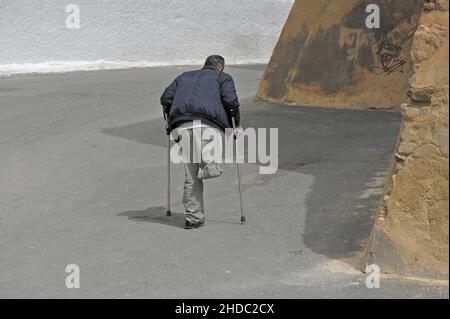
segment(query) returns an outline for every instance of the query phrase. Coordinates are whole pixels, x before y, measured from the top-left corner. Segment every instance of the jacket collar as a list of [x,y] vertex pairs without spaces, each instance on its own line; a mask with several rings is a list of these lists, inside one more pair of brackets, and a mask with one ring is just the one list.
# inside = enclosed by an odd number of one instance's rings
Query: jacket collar
[[216,70],[216,69],[210,66],[205,66],[201,69],[207,69]]

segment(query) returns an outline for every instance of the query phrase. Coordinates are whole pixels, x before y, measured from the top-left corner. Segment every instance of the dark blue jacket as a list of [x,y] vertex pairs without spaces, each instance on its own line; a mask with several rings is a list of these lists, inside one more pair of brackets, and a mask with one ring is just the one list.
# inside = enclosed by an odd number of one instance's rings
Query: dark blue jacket
[[236,126],[240,126],[240,120],[239,103],[232,77],[228,74],[212,68],[206,67],[199,70],[186,72],[177,77],[165,90],[160,99],[161,103],[169,113],[169,127],[171,131],[183,123],[195,120],[200,120],[213,125],[223,130],[226,128],[232,127],[230,110],[235,109],[235,116]]

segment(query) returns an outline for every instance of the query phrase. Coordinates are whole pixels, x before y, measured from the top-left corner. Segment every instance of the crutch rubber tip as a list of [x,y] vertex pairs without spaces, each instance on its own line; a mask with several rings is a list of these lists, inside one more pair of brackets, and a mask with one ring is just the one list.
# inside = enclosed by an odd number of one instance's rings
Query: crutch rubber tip
[[171,216],[172,214],[170,210],[167,210],[166,213],[167,216]]
[[245,216],[241,216],[241,223],[245,223],[246,221],[246,217]]

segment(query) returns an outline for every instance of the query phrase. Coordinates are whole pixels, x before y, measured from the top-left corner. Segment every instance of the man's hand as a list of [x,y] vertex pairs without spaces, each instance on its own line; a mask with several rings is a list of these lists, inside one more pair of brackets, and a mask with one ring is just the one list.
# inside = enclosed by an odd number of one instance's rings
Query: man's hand
[[236,128],[234,132],[234,135],[237,136],[238,136],[244,132],[244,128],[243,128],[240,126]]

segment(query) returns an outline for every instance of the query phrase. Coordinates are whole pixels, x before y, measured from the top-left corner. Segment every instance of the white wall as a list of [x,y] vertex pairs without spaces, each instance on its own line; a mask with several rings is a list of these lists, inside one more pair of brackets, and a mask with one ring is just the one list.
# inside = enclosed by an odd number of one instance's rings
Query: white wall
[[[174,64],[195,64],[202,63],[208,54],[222,54],[228,63],[265,63],[269,59],[293,2],[289,0],[66,0],[0,0],[0,75],[33,71],[58,71],[62,70]],[[65,7],[73,2],[80,7],[81,28],[77,30],[67,29]]]

